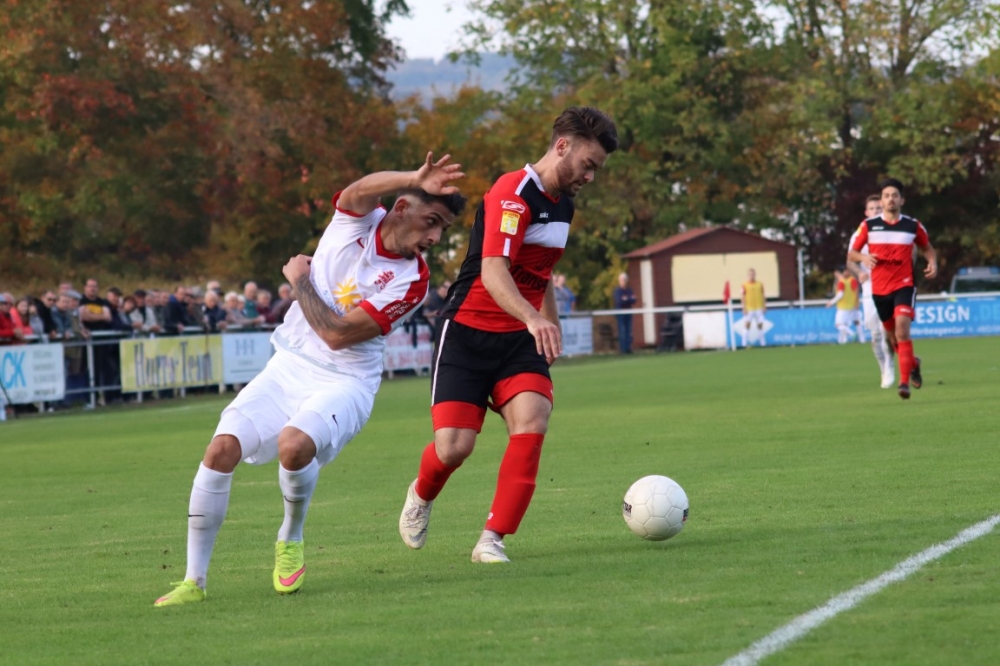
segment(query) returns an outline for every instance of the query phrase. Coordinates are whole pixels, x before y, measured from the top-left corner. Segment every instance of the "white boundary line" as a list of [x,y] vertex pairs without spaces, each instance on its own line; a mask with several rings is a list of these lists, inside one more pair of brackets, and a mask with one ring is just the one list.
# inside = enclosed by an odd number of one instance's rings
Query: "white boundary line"
[[753,666],[761,660],[781,650],[833,617],[854,607],[891,584],[905,579],[927,564],[972,541],[988,534],[1000,521],[1000,513],[962,531],[950,540],[933,546],[901,562],[885,573],[831,599],[823,605],[798,617],[724,662],[722,666]]

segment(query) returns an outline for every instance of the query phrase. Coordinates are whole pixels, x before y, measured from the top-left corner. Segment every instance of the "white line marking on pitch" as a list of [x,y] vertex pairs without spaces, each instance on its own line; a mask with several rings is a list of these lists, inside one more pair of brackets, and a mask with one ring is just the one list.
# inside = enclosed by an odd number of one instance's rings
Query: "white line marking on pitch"
[[722,666],[753,666],[763,659],[778,652],[833,617],[854,607],[891,584],[905,579],[927,564],[972,541],[988,534],[1000,521],[1000,513],[964,530],[950,540],[933,546],[901,562],[892,569],[877,577],[831,599],[822,606],[800,616],[753,644],[745,650],[725,661]]

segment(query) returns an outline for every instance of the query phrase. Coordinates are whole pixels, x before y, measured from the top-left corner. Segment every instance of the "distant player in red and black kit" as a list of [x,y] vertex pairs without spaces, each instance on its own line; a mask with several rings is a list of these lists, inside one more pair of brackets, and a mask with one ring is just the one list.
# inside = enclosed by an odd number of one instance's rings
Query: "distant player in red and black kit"
[[538,162],[502,176],[486,194],[476,216],[467,255],[441,312],[444,322],[436,345],[432,382],[432,416],[435,438],[423,451],[417,479],[410,485],[399,523],[400,534],[408,547],[418,549],[424,547],[432,504],[452,474],[472,452],[489,404],[505,419],[510,439],[500,467],[496,491],[484,530],[472,553],[472,561],[487,563],[510,562],[504,551],[503,537],[516,532],[533,496],[542,445],[552,408],[553,390],[548,366],[562,353],[561,334],[551,274],[565,247],[574,210],[573,197],[592,179],[618,145],[616,126],[607,115],[593,108],[569,107],[555,120],[548,150]]
[[[863,221],[855,234],[847,259],[864,264],[871,271],[873,299],[890,344],[897,351],[901,382],[897,390],[901,398],[909,400],[911,380],[914,388],[920,388],[922,384],[920,359],[914,356],[910,330],[914,315],[916,291],[913,269],[913,246],[919,248],[928,263],[923,274],[932,279],[937,273],[936,253],[922,224],[914,218],[900,214],[904,201],[902,184],[896,179],[887,179],[880,184],[882,215]],[[867,254],[860,252],[865,245],[869,246]]]

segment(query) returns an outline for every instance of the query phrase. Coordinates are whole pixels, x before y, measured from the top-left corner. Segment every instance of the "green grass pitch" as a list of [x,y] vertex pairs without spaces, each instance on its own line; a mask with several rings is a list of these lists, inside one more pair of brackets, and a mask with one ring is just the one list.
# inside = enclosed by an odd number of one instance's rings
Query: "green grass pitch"
[[[385,380],[369,425],[323,473],[306,526],[307,579],[301,593],[283,598],[272,590],[273,543],[282,512],[276,465],[239,467],[236,474],[228,517],[216,545],[205,603],[157,610],[151,603],[184,576],[187,502],[193,475],[227,397],[201,397],[0,423],[0,452],[4,461],[0,489],[0,662],[7,664],[601,664],[719,664],[785,623],[1000,511],[997,444],[1000,427],[1000,342],[995,338],[917,341],[926,383],[908,403],[878,386],[879,376],[868,345],[754,349],[748,351],[607,357],[562,361],[554,369],[556,402],[534,501],[519,533],[507,539],[511,566],[474,565],[468,560],[489,506],[505,438],[500,420],[491,414],[473,456],[458,470],[436,504],[427,545],[421,552],[405,548],[395,528],[405,493],[430,434],[428,378]],[[765,660],[765,664],[1000,664],[998,535],[996,531],[944,556]],[[690,521],[680,535],[660,544],[632,536],[621,518],[621,497],[635,478],[654,473],[671,476],[684,487],[691,501]]]

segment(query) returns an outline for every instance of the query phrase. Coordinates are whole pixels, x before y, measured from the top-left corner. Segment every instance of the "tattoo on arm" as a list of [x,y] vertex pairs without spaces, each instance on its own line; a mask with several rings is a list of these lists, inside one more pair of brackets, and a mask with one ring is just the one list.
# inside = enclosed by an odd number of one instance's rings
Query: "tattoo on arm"
[[322,299],[315,290],[308,275],[304,275],[295,283],[299,305],[309,325],[321,336],[325,333],[339,331],[348,327],[343,318],[337,315]]

